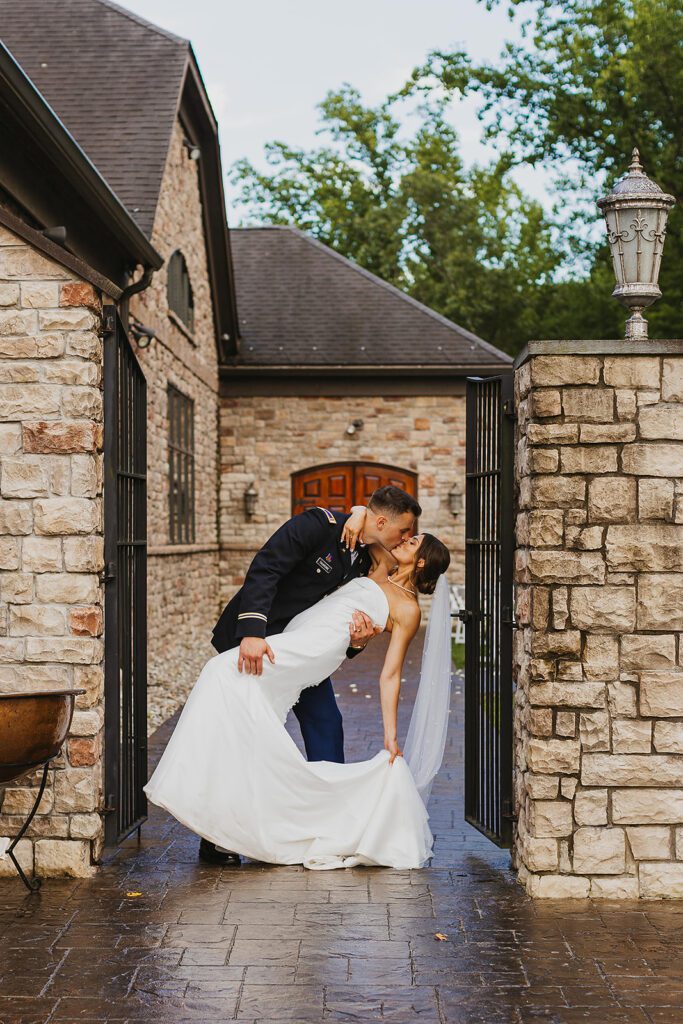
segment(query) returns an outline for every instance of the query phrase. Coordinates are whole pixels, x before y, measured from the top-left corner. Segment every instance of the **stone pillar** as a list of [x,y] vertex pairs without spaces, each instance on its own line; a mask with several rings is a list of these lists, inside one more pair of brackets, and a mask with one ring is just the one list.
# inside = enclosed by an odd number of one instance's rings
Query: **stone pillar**
[[683,429],[683,341],[617,342],[533,342],[516,363],[518,512],[516,565],[515,738],[516,868],[529,893],[541,897],[683,897]]

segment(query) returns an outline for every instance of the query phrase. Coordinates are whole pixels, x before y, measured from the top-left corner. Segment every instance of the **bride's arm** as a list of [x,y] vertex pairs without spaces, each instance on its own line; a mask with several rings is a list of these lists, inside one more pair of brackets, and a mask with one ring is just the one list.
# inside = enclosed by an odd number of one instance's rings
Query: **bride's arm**
[[400,611],[394,622],[391,638],[380,677],[380,695],[384,732],[384,746],[390,753],[390,764],[394,762],[395,757],[402,754],[397,742],[397,714],[401,683],[401,675],[407,649],[419,626],[420,620],[420,611],[418,605],[408,605]]

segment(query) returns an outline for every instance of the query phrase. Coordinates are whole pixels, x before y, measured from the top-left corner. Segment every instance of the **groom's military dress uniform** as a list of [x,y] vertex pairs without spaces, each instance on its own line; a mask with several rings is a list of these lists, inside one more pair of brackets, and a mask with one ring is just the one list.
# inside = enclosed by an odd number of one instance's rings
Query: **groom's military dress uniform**
[[[291,619],[351,579],[367,574],[371,564],[369,553],[361,546],[355,554],[342,547],[341,537],[344,524],[350,516],[321,508],[312,508],[293,517],[275,532],[253,559],[242,587],[224,609],[213,631],[212,644],[220,652],[239,646],[243,637],[265,637],[282,632]],[[330,678],[315,686],[304,689],[293,710],[299,720],[308,760],[344,761],[342,719],[334,695]],[[348,656],[352,657],[359,652],[349,647]]]

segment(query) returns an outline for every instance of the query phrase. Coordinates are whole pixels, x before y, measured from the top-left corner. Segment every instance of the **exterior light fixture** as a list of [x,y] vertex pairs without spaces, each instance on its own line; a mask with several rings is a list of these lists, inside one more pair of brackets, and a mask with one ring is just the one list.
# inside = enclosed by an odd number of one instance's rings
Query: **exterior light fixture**
[[258,498],[258,494],[253,481],[244,492],[244,501],[245,515],[250,519],[255,515]]
[[462,512],[463,506],[463,497],[462,490],[459,484],[456,482],[448,492],[448,500],[449,508],[453,516],[456,517]]
[[138,348],[143,349],[147,348],[155,337],[155,332],[153,328],[147,326],[136,320],[132,320],[129,329],[130,333],[136,341]]
[[186,136],[183,140],[183,144],[187,151],[190,160],[196,161],[200,159],[201,155],[201,151],[199,147],[192,143]]
[[626,323],[625,339],[630,340],[646,340],[648,336],[648,325],[641,312],[661,297],[658,279],[669,211],[675,202],[674,197],[664,193],[660,187],[646,176],[642,167],[638,149],[634,147],[628,172],[614,187],[608,195],[599,200],[597,204],[604,214],[617,284],[612,295],[632,312]]
[[346,435],[352,436],[362,429],[364,425],[364,421],[361,419],[357,419],[347,426],[346,431]]

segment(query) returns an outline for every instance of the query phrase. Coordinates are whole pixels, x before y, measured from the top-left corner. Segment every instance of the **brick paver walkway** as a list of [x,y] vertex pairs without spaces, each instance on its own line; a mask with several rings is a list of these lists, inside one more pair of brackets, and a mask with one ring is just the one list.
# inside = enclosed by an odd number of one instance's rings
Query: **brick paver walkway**
[[[434,864],[423,871],[397,872],[383,869],[316,872],[251,864],[224,870],[196,862],[197,839],[156,808],[145,826],[141,846],[131,839],[93,880],[46,880],[39,896],[26,896],[18,879],[0,881],[0,1024],[43,1024],[47,1022],[271,1022],[287,1020],[303,1024],[380,1020],[442,1024],[523,1024],[541,1019],[556,1024],[626,1022],[680,1024],[683,1020],[683,903],[532,902],[513,878],[507,852],[498,850],[462,820],[463,684],[456,679],[447,758],[432,797],[432,824],[437,836]],[[382,640],[347,666],[335,681],[346,723],[348,755],[352,760],[375,752],[381,731],[376,683]],[[408,711],[420,654],[416,650],[406,673],[404,712]],[[155,735],[156,757],[170,732],[166,725]]]

